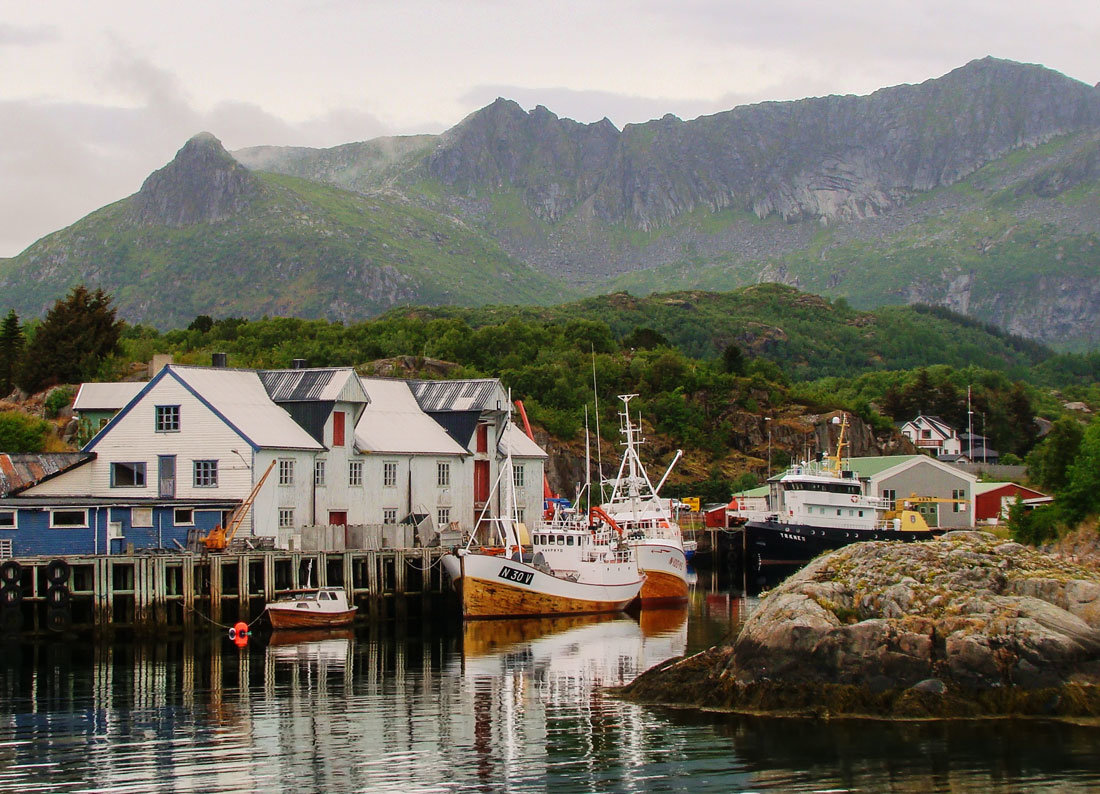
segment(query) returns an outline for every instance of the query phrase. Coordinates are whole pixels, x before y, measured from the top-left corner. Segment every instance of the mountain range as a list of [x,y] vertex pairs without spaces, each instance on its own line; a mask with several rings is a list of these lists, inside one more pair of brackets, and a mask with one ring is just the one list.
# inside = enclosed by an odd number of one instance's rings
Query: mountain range
[[868,96],[837,96],[750,105],[688,121],[671,116],[618,129],[607,119],[586,125],[500,98],[442,134],[382,138],[325,149],[256,147],[228,153],[211,134],[196,135],[136,193],[44,238],[0,266],[0,290],[20,313],[40,313],[74,282],[102,286],[114,294],[123,317],[164,327],[184,324],[195,316],[286,314],[354,320],[405,304],[548,304],[613,291],[727,290],[757,282],[779,282],[863,307],[919,302],[937,304],[1063,349],[1093,349],[1100,341],[1100,90],[1040,66],[984,58],[924,83],[884,88]]

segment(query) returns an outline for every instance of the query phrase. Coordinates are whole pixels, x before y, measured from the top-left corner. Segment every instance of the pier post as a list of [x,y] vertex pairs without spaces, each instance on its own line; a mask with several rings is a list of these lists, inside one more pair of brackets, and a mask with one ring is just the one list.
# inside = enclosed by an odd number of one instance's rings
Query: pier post
[[190,631],[194,624],[194,603],[195,593],[194,570],[194,556],[188,554],[183,557],[182,564],[181,582],[183,611],[183,626]]
[[222,623],[222,558],[218,555],[210,555],[209,560],[210,602],[210,617],[213,622]]

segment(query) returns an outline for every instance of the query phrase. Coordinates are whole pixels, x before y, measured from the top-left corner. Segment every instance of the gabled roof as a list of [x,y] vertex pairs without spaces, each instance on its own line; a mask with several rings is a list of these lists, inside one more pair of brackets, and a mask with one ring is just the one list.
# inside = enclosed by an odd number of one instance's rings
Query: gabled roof
[[486,410],[508,411],[508,395],[498,379],[473,379],[471,380],[411,380],[407,382],[422,410],[428,412]]
[[548,454],[515,425],[508,422],[498,444],[498,450],[503,456],[510,452],[513,457],[536,458],[548,458]]
[[320,401],[369,402],[370,398],[363,389],[361,382],[352,368],[314,368],[312,369],[296,369],[262,370],[257,373],[271,399],[276,403],[283,402]]
[[1013,487],[1025,491],[1039,498],[1046,495],[1034,489],[1023,486],[1013,482],[980,482],[975,484],[973,491],[975,496],[980,495],[1008,487]]
[[355,426],[355,444],[360,451],[373,453],[436,454],[456,455],[467,454],[467,450],[454,441],[438,423],[422,411],[407,382],[400,380],[377,378],[361,378],[362,386],[371,399]]
[[939,417],[921,414],[906,424],[916,426],[921,420],[946,438],[950,438],[955,434],[955,430],[947,423]]
[[896,455],[892,456],[881,456],[853,457],[844,462],[861,477],[869,478],[877,475],[886,470],[908,462],[916,458],[928,456],[914,455]]
[[287,412],[272,401],[255,371],[222,368],[182,366],[173,364],[165,367],[85,446],[85,451],[91,451],[163,378],[173,378],[178,382],[254,448],[324,450],[323,446],[310,436]]
[[734,497],[753,498],[765,497],[769,495],[770,490],[770,486],[766,485],[737,492],[733,495]]
[[145,386],[146,382],[133,382],[99,383],[81,383],[73,404],[73,410],[77,412],[86,411],[118,411],[133,399]]
[[0,497],[7,497],[21,492],[31,487],[84,464],[96,457],[94,453],[77,452],[73,453],[34,453],[0,454]]

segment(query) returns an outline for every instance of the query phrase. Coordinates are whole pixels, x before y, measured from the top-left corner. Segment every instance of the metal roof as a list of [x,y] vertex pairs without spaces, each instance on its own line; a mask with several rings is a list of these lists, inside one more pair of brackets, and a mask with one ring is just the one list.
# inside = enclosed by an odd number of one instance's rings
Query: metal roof
[[36,453],[0,454],[0,497],[5,497],[10,494],[17,493],[52,477],[90,461],[96,457],[94,453],[75,452],[77,453]]
[[974,495],[977,496],[1009,486],[1034,494],[1039,498],[1045,495],[1041,492],[1013,482],[979,482],[974,485],[973,490]]
[[296,369],[264,370],[257,373],[271,399],[276,402],[330,401],[369,402],[369,398],[363,390],[353,368],[316,368],[314,369]]
[[498,379],[473,379],[471,380],[408,380],[408,385],[423,411],[428,412],[482,410],[508,410],[508,396]]
[[441,426],[421,409],[410,388],[410,384],[402,380],[379,378],[361,378],[362,385],[371,398],[355,427],[355,443],[360,450],[373,453],[436,454],[456,455],[469,454]]
[[169,372],[192,389],[195,394],[250,441],[260,448],[274,448],[320,450],[325,449],[281,407],[273,402],[256,371],[201,367],[184,367],[169,364],[162,372]]
[[498,448],[501,454],[506,454],[510,451],[512,456],[528,458],[548,458],[548,454],[515,425],[510,423],[507,424],[498,444]]
[[868,478],[875,476],[891,468],[908,462],[916,458],[923,457],[933,460],[927,456],[915,455],[895,455],[893,456],[880,456],[856,457],[845,459],[844,463],[861,477]]
[[137,395],[147,382],[122,382],[102,383],[90,382],[81,384],[79,388],[73,404],[73,410],[77,412],[84,411],[118,411]]

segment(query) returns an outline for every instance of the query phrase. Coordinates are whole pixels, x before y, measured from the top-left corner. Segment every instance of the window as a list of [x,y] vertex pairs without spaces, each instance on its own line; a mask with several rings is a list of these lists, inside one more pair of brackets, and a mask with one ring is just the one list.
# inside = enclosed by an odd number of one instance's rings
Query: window
[[383,524],[397,524],[397,508],[383,508]]
[[932,435],[931,430],[927,429],[923,429],[921,432],[921,439],[931,439]]
[[13,556],[13,544],[10,538],[0,539],[0,559],[9,558]]
[[51,528],[87,528],[88,524],[87,515],[87,511],[83,509],[62,509],[58,510],[51,510],[51,517],[50,524]]
[[193,482],[195,487],[216,487],[218,484],[218,460],[195,460],[193,463],[194,467]]
[[278,512],[278,524],[279,528],[294,528],[294,508],[280,508]]
[[314,475],[314,485],[319,486],[325,486],[326,461],[322,459],[315,460]]
[[155,428],[156,432],[180,432],[180,405],[159,405],[155,407]]
[[337,411],[333,413],[333,446],[336,447],[344,446],[345,432],[345,413]]
[[184,509],[178,508],[174,510],[174,525],[179,526],[194,526],[193,509]]
[[279,485],[288,486],[294,484],[294,459],[280,459],[278,468],[279,470]]
[[450,488],[450,462],[439,461],[437,464],[437,487],[442,488]]
[[525,523],[525,507],[517,507],[517,519],[519,523]]
[[363,465],[362,461],[349,461],[348,484],[353,487],[362,486],[363,482],[362,477]]
[[437,526],[441,528],[447,526],[450,522],[450,507],[440,507],[437,511]]
[[888,509],[896,509],[896,490],[892,489],[884,489],[881,493],[882,498],[889,502]]
[[[967,498],[965,490],[952,490],[952,499],[964,500]],[[952,512],[957,513],[966,511],[966,506],[964,502],[955,502],[952,506]]]
[[515,488],[522,488],[525,484],[525,478],[524,465],[513,465],[513,484]]
[[12,529],[16,528],[16,511],[0,511],[0,529]]
[[131,509],[131,526],[136,527],[153,527],[153,507],[136,507]]
[[146,462],[112,462],[110,468],[110,487],[146,487]]
[[388,461],[383,463],[383,487],[395,487],[397,479],[397,462]]

